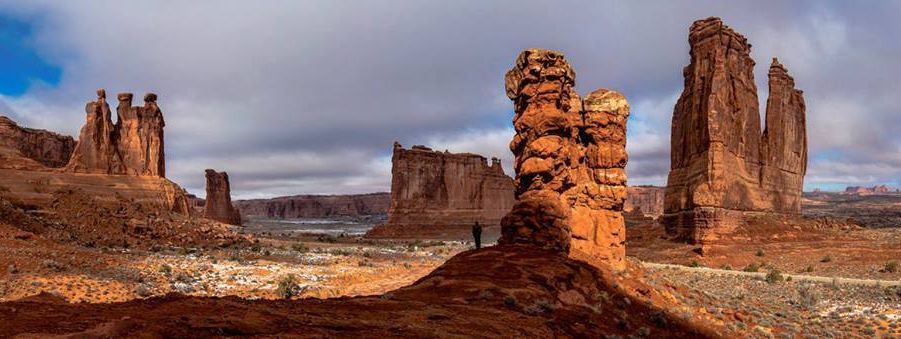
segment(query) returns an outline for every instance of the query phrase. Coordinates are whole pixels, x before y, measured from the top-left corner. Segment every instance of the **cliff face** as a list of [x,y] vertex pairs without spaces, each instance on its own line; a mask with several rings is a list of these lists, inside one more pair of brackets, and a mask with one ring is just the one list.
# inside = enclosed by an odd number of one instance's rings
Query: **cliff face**
[[32,129],[18,126],[15,122],[5,116],[0,116],[0,167],[35,170],[39,170],[43,167],[56,168],[65,166],[72,153],[76,143],[73,138],[44,130]]
[[625,265],[625,229],[622,211],[626,193],[626,121],[629,114],[629,104],[621,94],[605,89],[599,89],[587,95],[583,101],[574,90],[575,73],[561,53],[541,49],[529,49],[520,54],[514,67],[506,73],[505,82],[507,95],[514,103],[515,114],[513,123],[516,133],[509,147],[516,157],[516,203],[510,213],[503,218],[501,244],[525,244],[555,250],[592,262],[601,262],[612,267],[621,268]]
[[65,169],[70,172],[165,177],[163,134],[164,121],[160,110],[156,102],[157,96],[151,93],[145,95],[144,107],[132,107],[132,93],[121,93],[117,96],[119,103],[117,110],[117,121],[115,125],[111,122],[111,114],[104,89],[99,89],[97,93],[98,97],[96,101],[90,102],[86,105],[86,122],[81,130],[78,143]]
[[391,201],[386,224],[378,226],[366,235],[372,237],[412,237],[447,232],[466,235],[475,221],[486,227],[499,225],[501,219],[514,203],[512,179],[504,174],[499,160],[493,158],[490,166],[485,158],[479,155],[466,153],[458,154],[434,151],[424,146],[414,146],[408,150],[395,143],[393,152]]
[[774,59],[769,75],[770,91],[767,103],[766,131],[761,134],[758,102],[753,74],[754,61],[750,57],[750,45],[745,37],[725,25],[717,17],[695,21],[690,30],[691,62],[683,71],[686,86],[674,109],[671,144],[671,167],[665,196],[664,221],[671,236],[695,242],[715,239],[718,235],[727,234],[743,222],[743,212],[750,211],[798,214],[800,210],[800,194],[806,167],[807,153],[803,97],[784,67]]
[[656,217],[663,214],[664,197],[665,193],[665,187],[649,186],[629,186],[627,190],[627,198],[624,207],[624,212],[638,212],[643,215]]
[[376,215],[386,215],[388,211],[391,201],[390,193],[374,193],[370,194],[348,195],[302,195],[264,199],[242,200],[236,201],[235,205],[244,217],[262,217],[278,219],[295,218],[317,218]]
[[230,186],[227,172],[217,172],[211,169],[205,170],[206,178],[206,196],[203,215],[206,218],[233,225],[241,225],[241,217],[238,211],[232,204],[230,193]]

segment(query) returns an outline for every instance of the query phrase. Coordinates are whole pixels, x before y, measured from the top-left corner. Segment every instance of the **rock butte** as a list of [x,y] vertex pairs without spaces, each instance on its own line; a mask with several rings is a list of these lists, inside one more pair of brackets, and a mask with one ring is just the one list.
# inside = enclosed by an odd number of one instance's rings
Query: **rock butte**
[[383,215],[387,214],[391,202],[390,193],[372,193],[368,194],[346,195],[303,195],[280,197],[269,199],[263,199],[241,200],[235,201],[235,205],[239,210],[241,215],[245,217],[262,217],[279,219],[292,218],[321,218],[339,216],[352,216]]
[[512,179],[504,174],[500,161],[493,157],[489,166],[486,158],[476,154],[440,152],[418,145],[406,150],[396,142],[393,149],[391,201],[387,222],[372,229],[366,236],[380,238],[425,238],[470,237],[470,228],[476,221],[486,227],[499,226],[501,218],[509,211],[514,202]]
[[624,212],[636,212],[644,215],[656,217],[662,215],[664,202],[665,187],[649,186],[644,185],[642,186],[629,186],[627,190],[627,198],[624,207]]
[[794,215],[800,213],[800,199],[807,158],[805,107],[802,92],[794,88],[794,81],[783,66],[774,58],[770,68],[765,130],[761,133],[757,91],[753,76],[754,61],[750,57],[750,46],[745,37],[728,27],[718,17],[694,21],[689,36],[691,63],[684,68],[685,87],[674,109],[672,124],[671,153],[671,169],[666,190],[663,221],[669,234],[675,238],[691,242],[702,242],[716,239],[731,232],[744,223],[745,212],[758,212]]
[[76,143],[73,138],[44,130],[21,127],[5,116],[0,116],[0,167],[12,169],[35,170],[44,170],[48,168],[57,168],[65,166],[71,156]]
[[206,196],[203,215],[206,218],[233,225],[241,225],[241,217],[237,209],[233,206],[230,195],[230,187],[228,174],[225,172],[217,172],[212,169],[206,169],[205,173],[206,179]]
[[97,93],[97,100],[86,104],[86,122],[81,130],[78,142],[66,168],[68,172],[165,177],[163,134],[164,120],[160,109],[156,102],[158,97],[152,93],[145,94],[143,107],[131,107],[133,95],[129,93],[121,93],[117,95],[119,102],[117,109],[117,122],[113,125],[105,90],[99,89]]
[[502,222],[501,244],[528,244],[559,251],[590,262],[599,262],[618,269],[625,266],[625,228],[622,213],[626,192],[626,123],[630,107],[624,96],[611,90],[599,89],[581,99],[574,89],[575,73],[561,53],[542,49],[528,49],[520,54],[514,67],[505,74],[506,93],[514,103],[515,114],[513,122],[516,133],[509,147],[516,157],[515,165],[517,202]]

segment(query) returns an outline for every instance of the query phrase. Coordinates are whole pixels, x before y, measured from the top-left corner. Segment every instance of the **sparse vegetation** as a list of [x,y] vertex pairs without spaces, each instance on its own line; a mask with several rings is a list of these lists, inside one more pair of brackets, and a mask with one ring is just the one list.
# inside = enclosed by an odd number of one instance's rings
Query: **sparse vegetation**
[[779,270],[775,269],[773,269],[766,275],[765,280],[768,283],[772,284],[784,281],[784,278],[782,274]]
[[886,262],[884,269],[884,271],[890,273],[894,273],[898,271],[899,263],[896,261],[891,261],[887,263]]
[[731,265],[725,264],[720,266],[720,269],[725,270],[733,270],[733,267]]
[[814,269],[812,265],[810,265],[805,268],[804,272],[808,272],[809,273],[814,271]]
[[291,246],[292,250],[293,250],[300,253],[305,253],[309,251],[309,248],[303,244],[301,243],[296,243]]
[[832,261],[832,257],[829,255],[825,255],[820,261],[820,262],[825,263],[827,263]]
[[171,275],[172,269],[170,265],[164,264],[165,265],[161,265],[158,271],[166,276],[167,276]]
[[277,285],[276,293],[280,298],[285,299],[290,299],[301,294],[302,292],[300,287],[297,283],[294,274],[288,274],[279,279]]
[[42,264],[45,268],[49,269],[56,272],[60,272],[65,270],[65,266],[57,261],[48,259],[43,261]]
[[761,257],[765,256],[765,254],[763,250],[762,249],[758,249],[756,253],[756,256]]
[[760,267],[757,263],[751,263],[744,268],[743,271],[748,272],[758,272]]
[[702,266],[700,262],[696,260],[694,260],[690,263],[690,267],[694,267],[695,268],[700,267]]

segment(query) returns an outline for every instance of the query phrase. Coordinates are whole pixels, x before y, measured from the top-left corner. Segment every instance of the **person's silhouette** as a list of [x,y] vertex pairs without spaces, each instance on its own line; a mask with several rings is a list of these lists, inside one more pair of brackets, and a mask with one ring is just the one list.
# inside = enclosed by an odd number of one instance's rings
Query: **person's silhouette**
[[482,228],[479,223],[480,222],[475,222],[474,226],[472,228],[472,233],[475,243],[476,249],[480,249],[481,245],[481,238]]

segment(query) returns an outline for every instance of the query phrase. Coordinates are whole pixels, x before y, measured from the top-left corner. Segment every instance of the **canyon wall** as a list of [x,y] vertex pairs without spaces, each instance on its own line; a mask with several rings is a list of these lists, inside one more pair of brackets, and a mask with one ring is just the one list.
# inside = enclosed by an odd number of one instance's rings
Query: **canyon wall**
[[235,209],[231,199],[229,178],[227,172],[217,172],[211,169],[205,170],[206,182],[206,197],[203,212],[203,217],[232,225],[241,225],[241,216],[237,209]]
[[646,216],[656,217],[663,214],[663,210],[665,191],[665,187],[651,186],[629,186],[627,190],[627,198],[623,207],[624,212],[637,212]]
[[794,81],[778,61],[774,58],[769,71],[769,95],[767,103],[766,129],[761,133],[757,90],[753,76],[754,61],[750,57],[750,45],[745,37],[723,24],[719,17],[697,20],[691,27],[689,37],[691,61],[683,70],[684,89],[674,108],[671,143],[671,169],[665,195],[663,220],[669,234],[676,238],[693,242],[712,240],[729,233],[744,222],[744,212],[758,212],[800,214],[800,198],[807,157],[805,109],[802,92],[794,88]]
[[39,170],[47,168],[57,168],[65,166],[71,156],[75,146],[74,138],[43,130],[33,129],[20,126],[10,119],[4,116],[0,116],[0,168]]
[[155,94],[149,92],[144,98],[144,107],[132,107],[132,93],[118,93],[117,123],[113,124],[111,120],[111,111],[106,99],[106,91],[100,88],[97,92],[97,100],[86,104],[86,122],[81,130],[78,142],[66,168],[68,172],[122,175],[165,177],[165,161],[163,139],[164,120]]
[[621,94],[605,89],[594,90],[582,100],[575,91],[575,73],[561,53],[542,49],[528,49],[520,54],[514,67],[505,74],[506,93],[513,102],[515,113],[513,123],[516,133],[509,147],[515,156],[516,186],[516,205],[502,220],[501,244],[522,244],[554,250],[591,262],[622,269],[625,265],[625,227],[622,212],[626,194],[626,124],[629,113],[629,104]]
[[423,146],[414,146],[410,149],[405,149],[396,142],[393,149],[392,168],[391,202],[388,212],[388,221],[383,225],[379,225],[368,233],[368,237],[428,237],[467,236],[472,225],[477,222],[486,227],[498,226],[502,217],[509,211],[514,202],[513,180],[504,173],[499,160],[492,157],[490,165],[486,158],[476,154],[464,153],[459,154],[435,151]]
[[306,218],[349,217],[375,215],[387,215],[391,201],[390,193],[372,193],[370,194],[346,195],[301,195],[262,199],[242,200],[236,201],[235,205],[244,217],[261,217],[275,219]]

